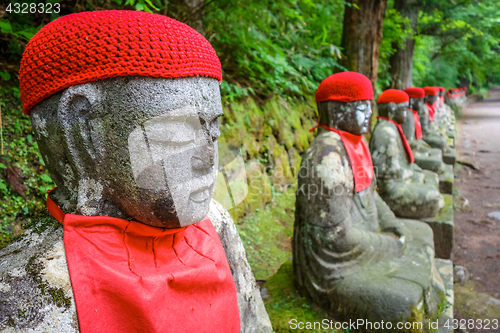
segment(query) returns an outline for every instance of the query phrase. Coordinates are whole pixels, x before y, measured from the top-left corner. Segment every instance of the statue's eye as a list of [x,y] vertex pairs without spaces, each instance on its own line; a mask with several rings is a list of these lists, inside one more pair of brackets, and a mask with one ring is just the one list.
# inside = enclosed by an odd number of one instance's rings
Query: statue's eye
[[194,143],[198,133],[202,128],[198,118],[190,117],[176,118],[165,118],[146,123],[144,127],[146,135],[150,144],[161,144],[164,146],[179,146]]

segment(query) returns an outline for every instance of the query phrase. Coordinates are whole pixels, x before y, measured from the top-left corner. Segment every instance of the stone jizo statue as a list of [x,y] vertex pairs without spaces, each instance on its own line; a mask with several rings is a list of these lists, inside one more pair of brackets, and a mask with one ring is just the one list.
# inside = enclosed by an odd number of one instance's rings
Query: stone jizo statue
[[302,294],[338,320],[364,319],[391,321],[413,318],[422,318],[436,313],[438,305],[443,298],[443,284],[440,275],[435,273],[432,229],[427,225],[418,221],[398,219],[377,193],[377,187],[369,150],[362,134],[367,132],[372,112],[371,103],[373,92],[370,80],[362,74],[351,72],[333,74],[321,83],[316,93],[319,116],[318,135],[304,154],[298,178],[298,184],[293,241],[293,262],[297,288]]
[[438,125],[434,123],[434,117],[436,116],[438,99],[438,89],[434,87],[424,87],[425,95],[424,103],[425,105],[422,109],[423,116],[421,116],[423,132],[423,140],[428,143],[431,147],[441,149],[445,153],[448,147],[448,137],[440,129]]
[[378,121],[373,131],[370,143],[370,149],[374,167],[377,172],[378,187],[380,195],[398,217],[412,218],[419,219],[434,216],[444,205],[444,200],[438,189],[438,177],[436,173],[422,169],[414,163],[414,158],[412,150],[405,136],[401,126],[407,119],[407,110],[409,106],[409,95],[403,91],[390,88],[380,95],[377,103],[379,112]]
[[405,91],[409,96],[409,111],[405,122],[401,126],[411,148],[417,165],[424,169],[432,171],[436,173],[440,176],[451,169],[443,162],[442,153],[440,149],[430,147],[423,139],[423,134],[422,125],[419,114],[420,114],[424,104],[425,93],[423,89],[418,87],[406,88]]
[[4,249],[0,258],[0,293],[9,305],[1,310],[0,329],[14,327],[17,331],[92,332],[273,332],[234,223],[225,209],[212,199],[219,164],[217,142],[220,132],[218,119],[222,114],[220,91],[221,69],[217,55],[208,41],[192,28],[165,16],[133,11],[102,11],[75,14],[62,17],[42,28],[28,44],[21,63],[20,82],[24,112],[30,115],[40,152],[57,188],[48,194],[48,211],[63,225],[62,229],[48,229],[38,235],[35,230],[28,231],[25,237]]
[[438,106],[436,110],[435,124],[441,129],[446,136],[453,139],[455,136],[455,115],[453,111],[450,106],[445,103],[445,93],[446,91],[444,87],[437,87],[439,91],[439,101]]

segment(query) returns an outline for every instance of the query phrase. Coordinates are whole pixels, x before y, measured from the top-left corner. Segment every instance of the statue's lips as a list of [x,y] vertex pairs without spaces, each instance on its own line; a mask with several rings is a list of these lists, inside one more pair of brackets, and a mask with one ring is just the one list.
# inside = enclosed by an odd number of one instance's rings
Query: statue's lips
[[210,187],[206,186],[205,186],[195,191],[190,194],[190,200],[191,200],[197,203],[201,203],[204,202],[211,197]]

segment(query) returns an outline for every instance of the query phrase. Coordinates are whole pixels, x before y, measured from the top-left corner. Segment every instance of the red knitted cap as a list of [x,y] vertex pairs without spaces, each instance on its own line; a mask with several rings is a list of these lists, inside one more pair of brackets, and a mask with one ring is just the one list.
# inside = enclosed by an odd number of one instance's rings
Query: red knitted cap
[[356,72],[340,72],[342,73],[337,73],[330,76],[321,82],[316,92],[315,97],[316,102],[332,101],[345,102],[349,102],[361,100],[373,100],[373,89],[371,81],[364,75]]
[[438,87],[439,91],[445,91],[447,90],[443,87]]
[[435,87],[431,87],[430,86],[422,88],[424,89],[426,95],[433,96],[437,95],[438,91],[439,90]]
[[127,76],[145,76],[170,78],[195,76],[200,75],[222,80],[221,65],[217,55],[210,43],[198,32],[187,25],[165,16],[137,11],[123,11],[113,10],[76,13],[61,17],[45,26],[30,40],[23,54],[20,71],[20,90],[24,113],[28,114],[33,106],[57,92],[74,85],[112,77]]
[[410,98],[424,98],[425,96],[425,90],[419,87],[409,87],[411,88],[406,88],[404,91],[408,94]]
[[409,101],[409,95],[404,91],[396,89],[389,89],[385,91],[378,97],[377,103],[381,104],[392,103],[390,102],[395,103],[397,104]]

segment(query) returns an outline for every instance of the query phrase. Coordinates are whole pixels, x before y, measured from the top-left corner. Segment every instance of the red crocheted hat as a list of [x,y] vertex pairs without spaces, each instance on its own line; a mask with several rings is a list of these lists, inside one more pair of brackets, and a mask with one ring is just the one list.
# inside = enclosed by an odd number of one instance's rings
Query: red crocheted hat
[[137,11],[112,11],[82,12],[61,17],[42,28],[29,42],[23,54],[20,71],[20,90],[24,113],[28,114],[33,106],[57,92],[73,85],[107,78],[123,76],[144,76],[169,78],[198,76],[204,76],[222,80],[221,65],[217,55],[210,43],[199,33],[185,24],[165,16]]
[[406,88],[404,91],[408,94],[410,98],[424,98],[425,96],[425,90],[419,87],[409,87],[411,88]]
[[437,94],[439,90],[435,87],[431,87],[430,86],[422,88],[424,89],[426,95],[433,96],[437,95]]
[[439,91],[445,91],[447,90],[443,87],[438,87]]
[[373,88],[370,80],[365,75],[355,72],[340,72],[342,73],[337,73],[330,76],[321,82],[316,92],[315,97],[316,102],[332,101],[345,102],[350,102],[360,100],[373,100]]
[[392,103],[390,102],[395,103],[397,104],[409,101],[409,95],[404,91],[396,89],[389,89],[385,91],[378,97],[377,103],[381,104]]

